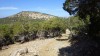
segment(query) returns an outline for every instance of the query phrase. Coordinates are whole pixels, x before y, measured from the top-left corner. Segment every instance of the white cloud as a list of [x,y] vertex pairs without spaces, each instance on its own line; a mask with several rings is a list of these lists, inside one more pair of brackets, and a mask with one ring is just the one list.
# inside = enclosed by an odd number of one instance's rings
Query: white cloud
[[0,7],[0,10],[15,10],[19,8],[13,7]]

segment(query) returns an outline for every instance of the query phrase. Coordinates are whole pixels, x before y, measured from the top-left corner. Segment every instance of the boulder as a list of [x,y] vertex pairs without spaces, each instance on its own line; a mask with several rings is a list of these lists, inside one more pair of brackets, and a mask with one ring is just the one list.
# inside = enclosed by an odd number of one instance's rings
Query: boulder
[[18,42],[23,43],[29,41],[29,39],[27,35],[25,36],[15,36],[14,38],[15,42]]
[[44,31],[39,31],[37,34],[38,37],[44,37]]
[[14,51],[9,55],[12,56],[18,56],[23,55],[28,53],[28,48],[23,48],[19,49],[15,51]]
[[71,32],[69,29],[66,29],[66,33],[68,36]]
[[32,33],[34,34],[30,33],[32,34],[29,34],[29,40],[33,40],[37,38],[36,34]]
[[16,42],[18,42],[18,40],[20,36],[18,35],[17,35],[13,37],[13,40]]

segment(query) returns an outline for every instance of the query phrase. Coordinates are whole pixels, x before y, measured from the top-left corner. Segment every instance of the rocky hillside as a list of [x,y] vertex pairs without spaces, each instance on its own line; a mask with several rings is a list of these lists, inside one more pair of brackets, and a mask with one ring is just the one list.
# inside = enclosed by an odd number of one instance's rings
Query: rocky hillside
[[55,16],[43,13],[31,11],[23,11],[21,12],[20,12],[14,15],[7,17],[10,18],[17,18],[22,17],[30,19],[43,19],[47,20],[51,18],[55,17]]
[[11,16],[3,18],[0,18],[0,24],[6,24],[18,22],[24,22],[29,21],[42,20],[48,20],[52,18],[57,17],[57,16],[52,15],[44,13],[37,12],[33,11],[23,11],[21,12],[20,12]]

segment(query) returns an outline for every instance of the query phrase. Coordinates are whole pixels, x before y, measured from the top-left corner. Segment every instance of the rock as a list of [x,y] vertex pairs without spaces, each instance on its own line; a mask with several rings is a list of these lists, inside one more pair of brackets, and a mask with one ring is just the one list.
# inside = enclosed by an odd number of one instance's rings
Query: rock
[[19,49],[11,53],[10,56],[19,56],[25,54],[29,53],[28,52],[28,48],[21,48],[23,49]]
[[22,48],[24,49],[19,49],[18,52],[20,55],[28,53],[28,49],[26,48]]
[[35,40],[37,38],[36,33],[30,33],[29,36],[29,40]]
[[66,29],[66,34],[69,35],[71,33],[69,29]]
[[14,39],[14,41],[22,43],[29,41],[28,36],[15,36]]
[[2,50],[8,49],[10,47],[6,46],[4,46],[3,45]]

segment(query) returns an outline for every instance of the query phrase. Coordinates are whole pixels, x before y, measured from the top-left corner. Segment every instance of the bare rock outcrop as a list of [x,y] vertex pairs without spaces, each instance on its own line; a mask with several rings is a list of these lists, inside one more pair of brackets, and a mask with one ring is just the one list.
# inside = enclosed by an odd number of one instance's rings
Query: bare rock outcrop
[[22,48],[12,52],[10,55],[11,56],[20,56],[28,53],[28,48],[24,47],[26,48]]

